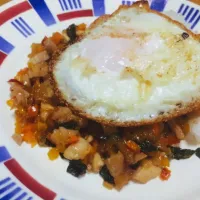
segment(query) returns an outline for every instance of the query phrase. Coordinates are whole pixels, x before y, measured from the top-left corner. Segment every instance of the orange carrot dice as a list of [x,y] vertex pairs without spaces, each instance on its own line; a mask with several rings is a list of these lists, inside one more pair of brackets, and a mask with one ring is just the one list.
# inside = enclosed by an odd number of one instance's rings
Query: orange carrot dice
[[51,39],[56,45],[60,43],[63,38],[63,35],[58,32],[56,32],[52,35]]
[[127,141],[126,142],[126,146],[131,150],[135,152],[139,152],[140,150],[140,146],[135,143],[134,141],[129,140]]

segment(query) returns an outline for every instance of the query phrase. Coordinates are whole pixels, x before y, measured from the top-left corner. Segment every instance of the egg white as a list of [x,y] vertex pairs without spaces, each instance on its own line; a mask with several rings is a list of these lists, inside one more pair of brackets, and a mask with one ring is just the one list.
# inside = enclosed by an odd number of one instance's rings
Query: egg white
[[185,30],[163,17],[151,12],[146,12],[146,10],[132,7],[126,9],[122,9],[107,20],[89,31],[83,39],[67,48],[60,57],[54,68],[54,77],[57,87],[65,100],[74,107],[93,117],[91,118],[99,117],[116,122],[138,122],[156,118],[161,114],[173,111],[177,106],[184,105],[200,97],[200,54],[200,46],[198,41],[194,39],[191,35],[187,38],[183,39],[182,35]]

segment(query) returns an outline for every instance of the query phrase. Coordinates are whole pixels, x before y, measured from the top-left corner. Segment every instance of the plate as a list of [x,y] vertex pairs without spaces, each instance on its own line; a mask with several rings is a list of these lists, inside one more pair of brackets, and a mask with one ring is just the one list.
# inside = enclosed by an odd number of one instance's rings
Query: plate
[[[119,192],[105,189],[102,185],[102,180],[98,175],[88,174],[80,179],[80,180],[66,173],[68,163],[60,159],[52,162],[48,160],[47,153],[48,149],[36,147],[32,148],[24,143],[21,148],[10,138],[14,131],[14,119],[13,114],[6,105],[6,101],[9,97],[9,86],[7,81],[15,75],[18,70],[25,67],[27,62],[27,55],[30,51],[30,45],[34,42],[40,42],[45,35],[50,36],[53,32],[62,30],[72,23],[90,23],[98,16],[111,13],[122,4],[130,5],[135,1],[112,0],[27,0],[15,0],[0,7],[0,91],[1,95],[0,102],[0,200],[42,199],[49,200],[55,199],[78,200],[108,200],[112,199],[119,200],[130,200],[134,199],[141,200],[177,200],[190,199],[195,200],[200,199],[200,161],[196,157],[183,161],[172,161],[171,164],[172,175],[169,181],[163,182],[157,178],[144,185],[131,183]],[[200,6],[189,1],[171,0],[149,0],[150,8],[163,12],[169,13],[173,11],[179,15],[186,22],[188,27],[196,33],[200,32],[200,13],[199,15]],[[196,146],[182,143],[183,147],[196,148]]]

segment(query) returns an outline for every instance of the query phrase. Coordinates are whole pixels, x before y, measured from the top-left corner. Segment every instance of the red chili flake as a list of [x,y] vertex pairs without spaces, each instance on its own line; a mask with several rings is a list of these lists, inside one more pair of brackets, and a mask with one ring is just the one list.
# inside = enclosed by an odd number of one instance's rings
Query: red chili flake
[[28,109],[28,113],[29,117],[36,117],[38,114],[38,110],[37,106],[29,106]]
[[171,171],[167,168],[163,168],[160,175],[161,180],[168,180],[171,174]]

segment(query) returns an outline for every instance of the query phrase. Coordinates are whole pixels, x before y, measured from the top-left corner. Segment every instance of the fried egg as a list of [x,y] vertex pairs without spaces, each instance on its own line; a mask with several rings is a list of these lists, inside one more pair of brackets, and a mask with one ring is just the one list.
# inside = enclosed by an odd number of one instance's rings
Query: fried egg
[[61,99],[65,101],[76,113],[99,122],[111,125],[122,126],[131,126],[148,124],[160,121],[165,121],[173,117],[181,115],[200,107],[200,53],[199,36],[194,34],[178,22],[173,20],[166,16],[155,11],[150,10],[147,3],[138,2],[130,6],[122,6],[116,11],[112,15],[101,17],[94,22],[88,29],[85,34],[80,40],[69,46],[54,56],[52,64],[52,73],[53,81]]

